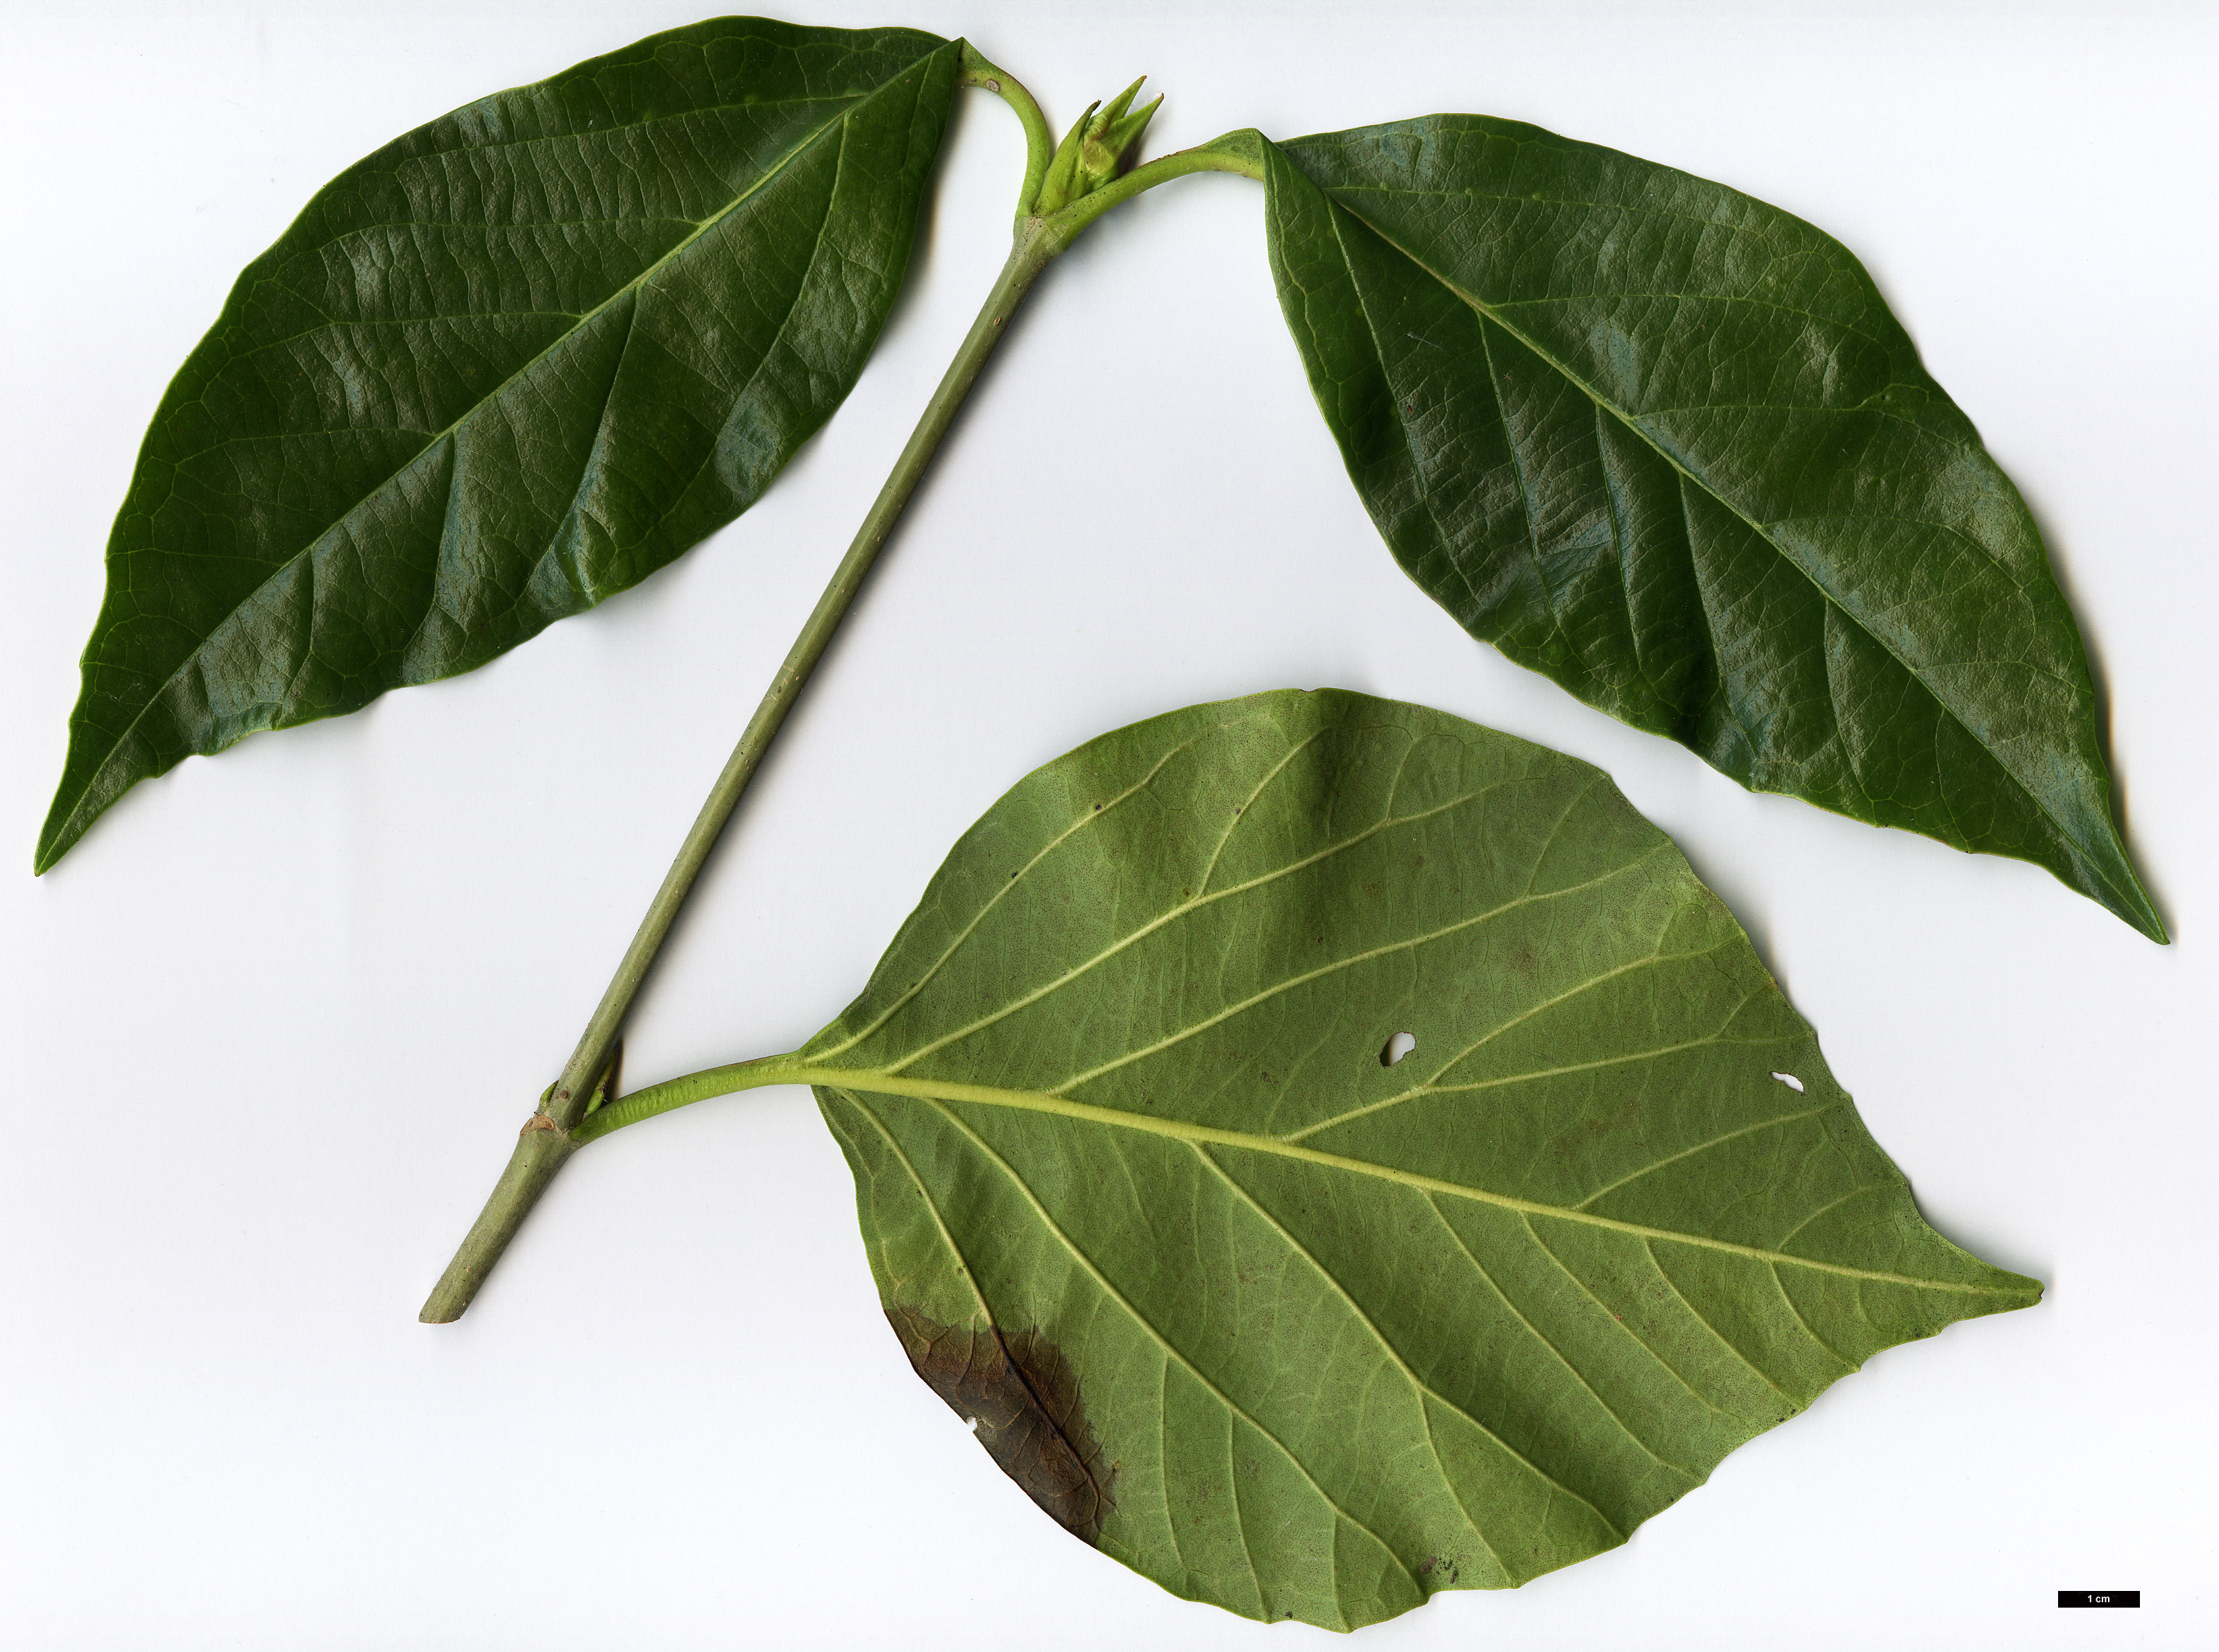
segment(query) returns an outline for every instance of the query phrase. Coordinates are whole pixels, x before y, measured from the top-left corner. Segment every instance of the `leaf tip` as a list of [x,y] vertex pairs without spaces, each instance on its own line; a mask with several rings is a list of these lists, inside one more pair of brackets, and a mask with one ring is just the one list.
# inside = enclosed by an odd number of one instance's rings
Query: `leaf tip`
[[2098,864],[2089,869],[2085,861],[2073,869],[2081,875],[2067,882],[2160,947],[2172,944],[2166,923],[2133,868],[2122,835],[2115,830],[2107,843],[2101,844],[2087,857]]
[[68,801],[66,793],[57,796],[50,814],[41,828],[34,850],[32,872],[34,877],[40,876],[55,865],[75,844],[83,835],[84,827],[77,823],[74,810],[65,806]]
[[2171,939],[2167,927],[2154,904],[2136,882],[2133,890],[2135,900],[2113,906],[2112,910],[2140,933],[2160,946],[2170,946]]

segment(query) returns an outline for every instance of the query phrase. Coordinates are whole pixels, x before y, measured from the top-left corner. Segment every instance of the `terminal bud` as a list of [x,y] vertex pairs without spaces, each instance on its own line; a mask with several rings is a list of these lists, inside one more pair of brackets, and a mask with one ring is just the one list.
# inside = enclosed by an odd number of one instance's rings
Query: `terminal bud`
[[1101,188],[1131,168],[1147,126],[1162,101],[1161,96],[1136,111],[1130,105],[1146,78],[1144,75],[1108,103],[1090,105],[1056,149],[1031,210],[1037,215],[1047,215]]

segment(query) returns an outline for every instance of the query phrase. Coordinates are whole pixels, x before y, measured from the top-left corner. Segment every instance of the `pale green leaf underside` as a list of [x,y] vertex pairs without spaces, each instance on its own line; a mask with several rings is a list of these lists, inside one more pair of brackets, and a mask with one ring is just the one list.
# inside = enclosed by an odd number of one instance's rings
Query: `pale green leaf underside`
[[[1176,713],[1107,736],[1028,777],[960,841],[855,1004],[781,1069],[811,1081],[856,1174],[862,1232],[887,1310],[922,1376],[967,1415],[1003,1466],[1063,1524],[1174,1592],[1246,1614],[1347,1628],[1395,1614],[1445,1587],[1507,1587],[1615,1545],[1750,1436],[1787,1418],[1879,1349],[2037,1299],[2038,1285],[1980,1263],[1929,1229],[1737,926],[1670,845],[1591,767],[1426,709],[1327,692],[1274,693]],[[1415,1034],[1415,1053],[1389,1067],[1381,1051],[1397,1031]]]

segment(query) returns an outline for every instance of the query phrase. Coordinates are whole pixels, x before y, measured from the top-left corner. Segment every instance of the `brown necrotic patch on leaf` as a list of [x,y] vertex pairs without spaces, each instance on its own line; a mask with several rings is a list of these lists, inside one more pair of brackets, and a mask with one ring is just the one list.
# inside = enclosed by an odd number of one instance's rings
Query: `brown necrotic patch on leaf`
[[889,1307],[886,1316],[917,1373],[957,1414],[976,1424],[976,1436],[997,1463],[1053,1518],[1090,1544],[1097,1542],[1110,1499],[1110,1468],[1086,1420],[1075,1373],[1059,1349],[1035,1329],[1004,1335],[996,1327],[948,1326],[905,1307]]

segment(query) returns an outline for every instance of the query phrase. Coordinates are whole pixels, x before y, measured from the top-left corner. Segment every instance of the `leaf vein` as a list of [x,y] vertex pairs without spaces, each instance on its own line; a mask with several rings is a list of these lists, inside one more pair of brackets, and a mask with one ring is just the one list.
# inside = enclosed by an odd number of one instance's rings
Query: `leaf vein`
[[1681,1384],[1694,1398],[1719,1416],[1730,1415],[1675,1367],[1660,1351],[1613,1310],[1580,1275],[1571,1269],[1528,1220],[1525,1226],[1535,1245],[1602,1311],[1607,1323],[1616,1327],[1658,1366]]
[[1188,1121],[1125,1112],[1047,1092],[1016,1090],[954,1080],[909,1078],[885,1070],[826,1070],[798,1059],[753,1065],[752,1086],[780,1083],[810,1084],[863,1092],[982,1105],[1057,1116],[1177,1140],[1206,1143],[1298,1160],[1321,1169],[1365,1176],[1412,1188],[1652,1240],[1681,1244],[1764,1262],[1777,1261],[1841,1276],[1972,1295],[2024,1295],[2021,1288],[1936,1280],[1792,1255],[1712,1237],[1654,1227],[1494,1191],[1389,1165],[1322,1152],[1271,1138]]
[[[1486,318],[1495,322],[1538,358],[1647,444],[1689,484],[1695,486],[1743,522],[1781,561],[1801,574],[1819,595],[1885,653],[1980,748],[2067,843],[2085,854],[2087,847],[2066,825],[2048,802],[2005,757],[2003,754],[1906,661],[1893,643],[1864,624],[1844,599],[1737,502],[1694,474],[1643,425],[1641,417],[1616,407],[1571,369],[1497,312],[1494,305],[1451,281],[1368,220],[1361,220],[1411,262]],[[1333,203],[1361,217],[1337,199]]]
[[222,629],[229,624],[283,569],[313,556],[314,550],[365,505],[436,453],[440,444],[533,371],[551,353],[621,299],[633,294],[662,269],[785,172],[797,157],[816,144],[826,130],[848,118],[851,108],[843,108],[830,120],[793,145],[779,160],[690,234],[579,320],[579,324],[528,359],[485,397],[480,399],[443,431],[434,433],[420,450],[381,481],[300,550],[271,568],[270,574],[208,629],[203,639],[162,683],[155,687],[116,735],[92,769],[93,779],[79,793],[79,809],[97,792],[99,779],[154,705],[192,669]]
[[938,1098],[924,1097],[926,1102],[974,1146],[977,1152],[1000,1171],[1032,1209],[1037,1222],[1063,1247],[1096,1283],[1097,1287],[1162,1350],[1167,1357],[1175,1361],[1234,1416],[1246,1424],[1273,1445],[1335,1514],[1370,1537],[1422,1591],[1422,1586],[1402,1556],[1377,1531],[1344,1509],[1321,1485],[1299,1456],[1257,1419],[1228,1395],[1134,1304],[1056,1221],[1026,1181],[1008,1161]]
[[1630,1172],[1588,1196],[1573,1208],[1586,1209],[1605,1196],[1679,1161],[1698,1154],[1738,1138],[1814,1117],[1845,1106],[1846,1101],[1836,1101],[1817,1108],[1768,1118],[1701,1141]]
[[[1433,1399],[1468,1422],[1538,1477],[1586,1506],[1603,1525],[1623,1538],[1625,1535],[1592,1502],[1537,1463],[1470,1411],[1445,1396],[1419,1376],[1399,1349],[1333,1273],[1289,1228],[1269,1211],[1199,1143],[1187,1144],[1203,1162],[1287,1244],[1335,1294],[1408,1382],[1421,1402]],[[1445,1484],[1454,1479],[1435,1446],[1433,1452],[1437,1470]]]
[[1050,840],[1008,880],[1001,884],[913,985],[899,996],[878,1018],[842,1043],[816,1054],[816,1059],[827,1059],[844,1053],[879,1029],[934,978],[1000,901],[1022,884],[1025,879],[1051,852],[1091,822],[1097,821],[1148,787],[1162,767],[1202,737],[1199,734],[1170,748],[1141,779],[1097,808],[1080,816]]
[[1058,991],[1142,939],[1199,908],[1266,885],[1362,843],[1380,832],[1420,821],[1474,802],[1498,787],[1489,786],[1454,798],[1439,806],[1408,816],[1391,817],[1314,854],[1242,883],[1181,902],[1050,981],[991,1012],[923,1046],[894,1064],[888,1071],[897,1071],[953,1042],[977,1032]]
[[1768,1386],[1799,1408],[1800,1402],[1752,1360],[1717,1327],[1693,1301],[1681,1291],[1656,1257],[1652,1243],[1644,1238],[1644,1246],[1658,1276],[1693,1316],[1744,1365]]
[[1139,1050],[1132,1051],[1077,1076],[1059,1082],[1057,1093],[1070,1091],[1118,1069],[1159,1053],[1251,1009],[1301,986],[1364,963],[1429,944],[1531,904],[1579,893],[1622,875],[1656,852],[1652,850],[1597,878],[1539,894],[1521,896],[1495,908],[1428,933],[1355,953],[1279,982]]
[[[1692,1483],[1700,1482],[1701,1475],[1659,1455],[1623,1418],[1559,1345],[1516,1305],[1492,1273],[1441,1212],[1434,1196],[1428,1194],[1424,1197],[1433,1215],[1495,1295],[1527,1331],[1574,1377],[1626,1438],[1656,1463],[1688,1476]],[[1520,1217],[1531,1242],[1545,1251],[1529,1220]],[[1574,1281],[1589,1299],[1601,1304],[1576,1276]]]

